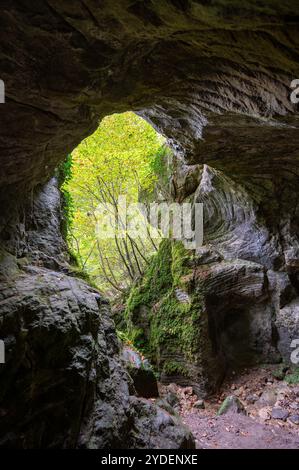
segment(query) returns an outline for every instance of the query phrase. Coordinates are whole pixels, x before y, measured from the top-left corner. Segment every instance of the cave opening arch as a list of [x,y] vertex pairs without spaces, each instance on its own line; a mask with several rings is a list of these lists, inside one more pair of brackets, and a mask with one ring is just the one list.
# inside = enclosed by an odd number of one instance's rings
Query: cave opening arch
[[[223,2],[171,1],[151,1],[142,9],[140,3],[123,0],[115,7],[108,0],[99,5],[92,1],[70,2],[53,0],[32,5],[30,10],[15,2],[4,2],[1,23],[3,54],[1,72],[6,92],[6,101],[0,108],[1,127],[0,212],[1,293],[6,301],[1,306],[1,314],[12,321],[1,328],[14,349],[21,353],[12,373],[3,374],[3,388],[10,411],[17,396],[19,403],[13,415],[9,414],[4,420],[15,433],[10,436],[19,446],[42,442],[47,445],[76,445],[83,420],[93,408],[94,384],[88,388],[72,362],[72,372],[79,382],[69,380],[72,387],[58,388],[64,403],[53,400],[58,418],[52,422],[55,437],[45,431],[44,420],[30,412],[30,397],[22,395],[24,386],[37,377],[43,359],[53,373],[50,379],[58,387],[54,372],[58,365],[50,355],[35,356],[33,351],[44,351],[43,346],[54,348],[48,329],[53,328],[62,351],[67,347],[89,349],[96,326],[96,302],[83,284],[66,278],[61,268],[61,237],[55,235],[57,191],[47,206],[47,183],[58,164],[81,140],[95,129],[99,118],[112,113],[133,109],[153,123],[169,140],[181,163],[182,172],[178,174],[177,194],[186,187],[189,195],[196,191],[198,180],[189,167],[205,163],[213,169],[199,184],[198,198],[204,198],[206,190],[211,197],[210,214],[213,221],[213,201],[230,199],[233,203],[229,212],[240,225],[249,219],[236,206],[236,201],[249,201],[248,212],[261,228],[263,236],[253,238],[246,255],[235,242],[221,261],[221,270],[214,269],[209,273],[207,288],[219,290],[219,299],[233,291],[237,303],[245,303],[248,297],[258,298],[262,307],[254,316],[269,331],[264,319],[277,326],[280,355],[287,361],[290,356],[290,332],[297,324],[287,325],[287,321],[298,309],[298,109],[289,99],[291,81],[298,76],[298,20],[293,14],[293,1],[285,5],[272,0],[264,8],[256,2],[245,2],[245,15],[241,14],[237,0],[231,1],[229,9]],[[48,304],[56,313],[55,292],[49,293],[45,273],[49,275],[55,287],[67,301],[61,303],[69,323],[59,323],[59,317],[49,315]],[[115,360],[117,346],[111,339],[109,354],[99,351],[103,361],[95,373],[103,380],[102,370]],[[105,400],[112,415],[116,404],[121,410],[124,397],[115,396],[109,384]],[[46,382],[37,381],[36,397],[54,397]],[[106,336],[113,339],[112,328],[103,312],[102,345]],[[87,339],[80,335],[74,312],[77,312],[83,332],[92,332]],[[232,181],[233,192],[223,190],[226,183],[217,171]],[[120,438],[115,429],[105,434],[109,443]],[[29,431],[23,419],[27,411],[35,424]],[[9,396],[16,377],[23,375],[14,396]],[[13,303],[7,296],[11,291],[11,280],[15,282],[16,296]],[[82,304],[87,305],[91,321],[86,323],[87,316],[81,315]],[[32,334],[30,341],[25,339],[24,325],[29,325]],[[105,446],[105,442],[95,433],[93,445]],[[71,329],[71,334],[63,336],[58,324]],[[87,365],[78,360],[84,372],[93,362],[87,357]],[[26,444],[22,439],[21,425],[26,429]],[[32,305],[27,291],[36,292]],[[69,358],[63,355],[63,366],[67,369]],[[64,430],[57,432],[61,415]],[[76,424],[70,425],[70,415],[76,416]],[[25,316],[23,326],[14,320]],[[24,256],[29,241],[33,249]],[[203,370],[210,370],[207,357]],[[235,318],[243,308],[232,311]],[[118,429],[125,429],[117,417]],[[269,345],[272,340],[268,335],[264,343]],[[217,249],[218,241],[215,237],[212,244]],[[79,289],[81,303],[75,299]],[[44,408],[42,415],[51,420]],[[115,401],[111,406],[109,392]],[[39,264],[34,264],[38,254]]]

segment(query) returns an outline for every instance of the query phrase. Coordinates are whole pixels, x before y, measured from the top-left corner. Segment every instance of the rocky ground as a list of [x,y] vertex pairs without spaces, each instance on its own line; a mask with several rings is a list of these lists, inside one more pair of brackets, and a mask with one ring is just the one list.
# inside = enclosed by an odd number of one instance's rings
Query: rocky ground
[[[299,448],[299,385],[292,385],[281,379],[277,370],[277,366],[267,366],[245,370],[241,375],[231,374],[221,388],[218,393],[206,400],[198,400],[191,387],[182,388],[174,384],[166,386],[160,385],[160,395],[171,404],[181,416],[184,422],[192,431],[196,439],[196,448],[228,448]],[[222,403],[228,397],[234,397],[232,401],[234,405],[221,415],[217,415]],[[237,404],[239,409],[235,410]]]

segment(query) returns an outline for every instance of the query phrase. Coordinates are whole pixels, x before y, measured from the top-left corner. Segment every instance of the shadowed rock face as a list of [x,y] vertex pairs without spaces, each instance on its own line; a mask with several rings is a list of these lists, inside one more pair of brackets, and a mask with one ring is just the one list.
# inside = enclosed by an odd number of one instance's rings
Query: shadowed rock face
[[[5,129],[2,145],[1,170],[1,185],[33,184],[51,176],[57,163],[96,127],[99,119],[107,114],[131,109],[142,113],[156,125],[190,161],[209,163],[232,174],[246,177],[250,175],[265,176],[278,168],[282,177],[282,168],[288,173],[296,168],[293,153],[296,149],[296,110],[289,100],[290,81],[298,76],[298,18],[294,15],[296,3],[291,1],[286,6],[275,0],[266,1],[263,7],[260,2],[219,1],[201,2],[185,0],[163,1],[95,1],[73,2],[50,0],[28,6],[23,2],[3,1],[1,20],[1,77],[6,85],[6,106],[1,108],[1,129]],[[285,152],[279,151],[279,142],[287,147]],[[286,124],[280,131],[279,122]],[[259,116],[269,120],[260,122]]]
[[[0,200],[4,201],[0,224],[7,227],[7,217],[4,212],[13,197],[50,178],[58,162],[97,126],[99,119],[107,114],[131,109],[141,114],[168,138],[179,158],[178,171],[186,173],[186,165],[192,164],[198,174],[197,165],[205,163],[222,172],[236,184],[240,184],[244,195],[240,203],[249,198],[257,224],[267,226],[271,245],[276,236],[276,252],[269,263],[296,267],[298,254],[298,206],[297,197],[298,155],[298,114],[296,106],[290,102],[290,82],[299,75],[299,52],[298,19],[294,14],[296,3],[291,1],[285,6],[274,0],[265,3],[229,1],[197,2],[186,0],[160,1],[102,1],[69,2],[50,0],[28,7],[19,2],[4,2],[0,21],[2,38],[1,73],[6,86],[6,104],[0,108],[1,142]],[[196,190],[197,179],[185,189],[174,179],[175,196],[180,200]],[[230,202],[218,196],[217,206],[226,205],[229,213]],[[264,250],[267,257],[269,249]]]
[[[45,183],[50,180],[59,161],[96,128],[99,119],[110,113],[134,110],[143,116],[168,138],[178,158],[173,178],[174,198],[181,201],[188,196],[205,204],[205,243],[222,254],[223,262],[233,266],[228,272],[239,272],[240,263],[250,262],[258,265],[257,271],[268,298],[250,288],[250,308],[245,307],[246,282],[253,276],[243,277],[240,286],[234,284],[226,291],[222,266],[213,265],[214,292],[220,290],[219,299],[207,297],[208,317],[220,311],[214,332],[226,324],[220,345],[231,343],[227,317],[232,299],[242,298],[233,313],[246,310],[251,322],[266,312],[262,322],[269,343],[273,341],[267,325],[272,324],[281,307],[285,308],[277,324],[283,334],[278,344],[281,351],[287,351],[283,338],[289,338],[288,324],[292,325],[292,335],[299,333],[288,318],[296,309],[287,305],[292,301],[297,305],[299,256],[298,233],[298,185],[299,157],[298,109],[289,100],[291,79],[299,78],[299,24],[295,15],[297,2],[221,0],[210,1],[168,0],[75,1],[53,0],[37,2],[28,6],[27,2],[3,0],[0,20],[1,42],[0,71],[6,86],[6,104],[0,106],[0,205],[1,318],[4,337],[11,338],[12,349],[20,352],[14,378],[26,381],[26,398],[33,408],[18,408],[11,414],[18,398],[10,393],[13,387],[8,369],[1,370],[1,390],[5,390],[3,414],[7,425],[0,437],[13,445],[86,446],[83,435],[88,435],[93,446],[109,445],[115,435],[108,432],[109,422],[103,423],[101,416],[108,415],[110,389],[104,379],[97,392],[90,392],[83,398],[85,386],[57,384],[62,403],[55,394],[55,409],[60,410],[49,435],[40,432],[48,420],[39,418],[43,406],[37,398],[41,389],[51,394],[49,387],[42,384],[43,370],[51,368],[47,380],[55,376],[56,365],[47,357],[42,365],[38,352],[45,328],[45,345],[51,349],[49,331],[59,323],[59,312],[47,324],[47,309],[58,309],[48,286],[50,281],[60,287],[55,269],[60,272],[62,286],[72,281],[78,298],[93,304],[91,317],[95,316],[93,294],[79,281],[69,280],[63,242],[59,232],[59,199],[54,185],[47,197]],[[79,320],[72,312],[65,339],[58,344],[65,358],[62,368],[68,369],[68,348],[74,346],[85,352],[85,334],[89,339],[88,354],[92,355],[90,346],[96,332],[87,327],[86,311],[78,309]],[[79,407],[70,408],[63,437],[59,433],[58,422],[63,404],[75,395]],[[107,363],[119,354],[102,344],[101,350]],[[26,352],[27,336],[36,341],[37,349],[29,347],[29,359]],[[69,294],[69,287],[61,291],[62,305],[66,305]],[[15,423],[21,425],[15,435],[4,436]],[[104,331],[104,318],[99,318],[98,328]],[[257,321],[252,330],[256,332],[262,323]],[[82,400],[90,403],[82,412]],[[145,445],[142,439],[129,445]],[[119,421],[114,431],[124,429]],[[103,405],[95,405],[100,395]],[[50,412],[43,409],[42,414],[46,417]],[[176,440],[178,447],[185,438]]]
[[26,204],[22,212],[15,211],[15,238],[11,239],[10,251],[7,239],[0,251],[0,312],[1,338],[5,343],[5,364],[1,364],[0,375],[0,448],[194,448],[194,440],[179,418],[146,400],[135,398],[136,391],[123,363],[121,348],[110,313],[110,307],[98,292],[76,277],[68,263],[63,240],[60,233],[61,218],[59,193],[56,178],[52,178],[49,183],[33,192],[33,205]]

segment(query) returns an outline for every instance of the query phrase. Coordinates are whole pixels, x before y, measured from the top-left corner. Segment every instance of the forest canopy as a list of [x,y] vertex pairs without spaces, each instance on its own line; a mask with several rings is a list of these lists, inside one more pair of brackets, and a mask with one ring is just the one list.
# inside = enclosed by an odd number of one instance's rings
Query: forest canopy
[[118,204],[119,196],[125,196],[127,203],[146,202],[151,200],[160,183],[161,190],[165,182],[161,184],[161,177],[167,178],[165,171],[171,155],[163,137],[154,130],[150,124],[132,112],[110,115],[102,120],[97,130],[76,148],[64,164],[66,176],[62,189],[66,203],[67,215],[67,239],[70,251],[80,270],[86,273],[96,286],[111,298],[118,292],[125,292],[136,279],[141,276],[151,256],[157,250],[160,239],[159,234],[153,237],[152,233],[147,233],[147,237],[132,238],[129,233],[116,234],[113,238],[105,239],[98,237],[99,205],[104,206],[108,212],[113,208],[116,213],[120,213]]

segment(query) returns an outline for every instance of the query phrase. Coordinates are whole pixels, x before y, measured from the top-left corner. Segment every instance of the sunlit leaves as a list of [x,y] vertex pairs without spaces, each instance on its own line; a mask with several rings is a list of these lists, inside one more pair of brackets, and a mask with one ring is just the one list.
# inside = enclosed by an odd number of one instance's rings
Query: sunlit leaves
[[[65,188],[71,193],[73,204],[73,222],[69,238],[69,243],[73,252],[75,252],[82,267],[88,271],[105,292],[112,287],[107,285],[103,272],[102,259],[107,260],[106,270],[112,269],[114,277],[113,281],[125,287],[128,282],[126,271],[123,264],[115,250],[115,243],[110,240],[96,240],[96,218],[97,208],[103,197],[105,185],[113,191],[114,197],[125,195],[128,203],[137,202],[140,195],[151,192],[157,179],[156,170],[157,157],[163,153],[164,139],[145,121],[133,113],[129,112],[122,114],[114,114],[103,119],[95,133],[83,141],[72,154],[72,178],[65,183]],[[143,251],[149,251],[154,247],[145,244],[142,248]],[[100,242],[101,259],[100,261],[98,250]]]

